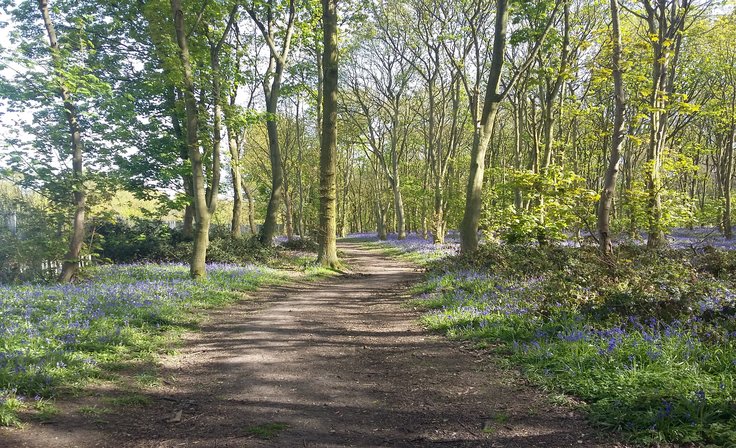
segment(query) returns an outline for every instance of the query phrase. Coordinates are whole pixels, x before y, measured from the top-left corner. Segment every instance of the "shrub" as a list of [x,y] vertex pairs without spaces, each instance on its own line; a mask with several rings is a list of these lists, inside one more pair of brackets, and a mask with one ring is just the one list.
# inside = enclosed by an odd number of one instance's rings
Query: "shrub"
[[614,260],[602,259],[594,248],[541,247],[488,244],[473,254],[460,256],[434,264],[421,290],[425,293],[419,302],[432,310],[423,317],[425,324],[452,337],[475,340],[482,345],[498,347],[514,361],[523,366],[532,379],[551,388],[574,395],[585,402],[592,421],[603,427],[624,430],[632,438],[642,442],[710,443],[716,446],[736,446],[736,396],[736,296],[734,292],[734,254],[712,249],[696,252],[690,249],[652,251],[633,246],[619,246]]

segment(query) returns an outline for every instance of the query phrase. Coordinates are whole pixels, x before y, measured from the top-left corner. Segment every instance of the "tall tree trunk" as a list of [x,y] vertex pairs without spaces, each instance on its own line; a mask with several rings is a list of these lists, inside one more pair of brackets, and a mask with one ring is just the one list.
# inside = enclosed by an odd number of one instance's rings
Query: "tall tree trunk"
[[[264,223],[261,229],[260,239],[262,244],[271,246],[277,230],[278,216],[283,198],[283,171],[280,147],[278,138],[277,123],[273,117],[266,122],[269,145],[269,151],[272,174],[271,193],[268,204]],[[277,101],[275,98],[268,101],[267,112],[270,114],[276,114],[276,107]]]
[[736,142],[736,85],[734,85],[732,91],[730,108],[731,118],[728,130],[724,130],[722,138],[720,138],[723,155],[723,168],[720,170],[723,172],[721,181],[722,185],[723,201],[722,224],[724,237],[729,240],[733,238],[732,219],[732,197],[733,167],[734,161],[733,153]]
[[207,247],[209,242],[209,234],[210,214],[207,207],[202,157],[199,149],[198,126],[198,110],[193,79],[193,74],[184,21],[181,0],[171,0],[171,4],[177,43],[179,48],[179,56],[183,71],[183,75],[186,121],[186,139],[192,170],[192,180],[195,218],[194,245],[190,267],[190,276],[197,279],[206,276],[205,264]]
[[351,146],[348,151],[344,172],[344,182],[342,190],[340,209],[341,212],[339,216],[340,220],[338,228],[338,233],[340,237],[345,237],[347,232],[347,220],[349,212],[349,193],[352,174],[353,152],[353,147]]
[[384,242],[387,238],[386,220],[387,210],[383,207],[379,197],[376,201],[375,209],[376,213],[376,226],[378,239]]
[[645,10],[645,17],[649,30],[652,53],[652,89],[649,100],[650,137],[647,152],[647,164],[646,185],[648,193],[648,247],[655,248],[664,244],[664,230],[662,226],[661,192],[662,188],[661,170],[662,158],[666,143],[669,113],[665,110],[674,90],[673,84],[686,17],[691,5],[689,0],[684,0],[681,6],[679,1],[659,0],[641,0]]
[[251,191],[249,187],[245,184],[243,184],[243,192],[248,202],[248,218],[250,233],[254,236],[257,232],[257,228],[255,222],[255,208],[254,199]]
[[262,22],[258,17],[256,10],[251,7],[246,9],[263,36],[269,48],[270,58],[263,84],[264,95],[266,100],[266,110],[270,117],[266,122],[272,178],[271,193],[267,208],[264,224],[261,229],[260,240],[262,244],[270,246],[276,233],[281,204],[283,200],[284,176],[277,124],[275,117],[277,112],[283,74],[287,62],[295,26],[296,13],[294,0],[289,0],[286,26],[283,30],[283,44],[281,49],[277,49],[275,39],[277,33],[275,17],[271,2],[266,4],[268,17],[266,23]]
[[294,236],[293,219],[293,205],[290,193],[288,187],[288,183],[285,182],[284,195],[284,225],[286,236],[289,241],[293,240]]
[[61,55],[55,29],[51,19],[47,0],[39,0],[38,5],[48,37],[54,72],[59,80],[58,93],[62,100],[72,149],[72,157],[73,197],[74,213],[72,221],[72,232],[69,244],[68,250],[63,259],[61,272],[58,279],[61,282],[68,282],[72,280],[79,268],[79,259],[83,244],[85,235],[86,192],[84,186],[83,153],[83,145],[78,117],[78,110],[72,99],[64,77],[64,62]]
[[465,209],[461,225],[461,251],[466,252],[476,251],[478,245],[478,231],[482,205],[482,194],[484,175],[485,156],[492,133],[502,96],[499,91],[501,74],[503,69],[507,27],[509,14],[508,9],[508,0],[498,0],[496,10],[496,17],[492,59],[488,83],[486,90],[483,108],[480,118],[474,124],[473,140],[471,150],[470,171],[467,184]]
[[338,63],[337,20],[337,0],[322,0],[323,44],[322,66],[323,70],[322,127],[320,151],[320,199],[318,236],[319,242],[318,262],[322,265],[332,268],[337,268],[339,264],[336,247],[336,168],[337,126]]
[[399,180],[395,177],[394,182],[391,182],[394,204],[394,208],[396,223],[397,238],[401,240],[406,238],[405,219],[405,213],[403,201],[403,197],[400,190]]
[[297,229],[301,239],[306,239],[305,231],[304,208],[304,189],[302,176],[303,160],[303,128],[300,124],[300,103],[298,100],[296,107],[296,112],[297,152],[297,172],[298,194],[299,201],[298,204],[298,216]]
[[[181,91],[173,86],[167,90],[167,106],[170,111],[170,116],[174,135],[180,144],[179,156],[182,161],[188,161],[188,150],[184,133],[181,127],[180,118],[176,111],[176,104],[177,100],[182,98]],[[182,173],[182,184],[185,195],[189,201],[186,205],[184,211],[182,230],[182,235],[185,240],[192,240],[194,231],[194,212],[192,203],[193,193],[192,182],[190,173]]]
[[598,212],[598,228],[600,237],[599,241],[601,252],[606,255],[612,255],[613,249],[610,228],[610,216],[620,164],[620,153],[624,140],[624,119],[625,97],[621,66],[622,42],[619,23],[618,0],[610,0],[610,5],[612,20],[612,38],[613,42],[612,63],[612,73],[614,84],[614,118],[611,143],[611,152],[604,180],[604,185],[601,195]]
[[[240,160],[240,152],[237,138],[233,129],[228,128],[229,146],[231,158],[231,164],[230,164],[233,188],[233,204],[231,226],[231,236],[234,238],[240,238],[242,235],[241,229],[242,201],[243,197],[242,186],[242,180]],[[231,105],[233,104],[234,96],[231,100]]]

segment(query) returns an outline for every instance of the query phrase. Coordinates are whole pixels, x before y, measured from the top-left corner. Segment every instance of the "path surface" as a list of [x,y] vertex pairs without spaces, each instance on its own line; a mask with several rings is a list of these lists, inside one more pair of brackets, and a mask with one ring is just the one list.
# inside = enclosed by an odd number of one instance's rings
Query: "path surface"
[[[623,446],[597,440],[579,416],[551,405],[514,373],[495,368],[492,358],[425,332],[416,323],[417,313],[401,305],[407,300],[405,287],[419,279],[419,274],[410,266],[346,243],[342,249],[355,274],[316,283],[301,283],[262,292],[257,310],[252,301],[214,313],[202,332],[188,336],[181,353],[165,361],[161,377],[171,379],[148,395],[153,399],[148,406],[123,408],[97,419],[69,408],[49,425],[33,424],[23,429],[0,431],[0,446],[17,447],[260,447],[570,447],[606,447]],[[287,425],[271,439],[259,439],[252,434],[253,428],[276,424]],[[180,421],[167,423],[180,411]]]

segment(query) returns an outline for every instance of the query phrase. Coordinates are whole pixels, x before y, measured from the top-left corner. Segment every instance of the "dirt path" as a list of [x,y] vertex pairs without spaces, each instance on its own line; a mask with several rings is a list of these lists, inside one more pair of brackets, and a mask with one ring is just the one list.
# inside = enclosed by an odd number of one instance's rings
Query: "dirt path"
[[416,324],[417,313],[401,306],[406,298],[404,287],[420,278],[412,267],[349,244],[340,247],[356,274],[317,283],[296,284],[263,292],[258,310],[251,301],[215,313],[202,332],[188,336],[181,354],[165,360],[161,375],[168,382],[150,392],[151,404],[118,408],[98,418],[79,411],[89,398],[71,404],[51,424],[32,424],[23,429],[0,431],[0,446],[17,447],[329,447],[425,446],[468,447],[609,447],[622,446],[597,440],[580,417],[565,409],[554,407],[513,373],[499,370],[485,355],[463,350],[460,345],[423,331]]

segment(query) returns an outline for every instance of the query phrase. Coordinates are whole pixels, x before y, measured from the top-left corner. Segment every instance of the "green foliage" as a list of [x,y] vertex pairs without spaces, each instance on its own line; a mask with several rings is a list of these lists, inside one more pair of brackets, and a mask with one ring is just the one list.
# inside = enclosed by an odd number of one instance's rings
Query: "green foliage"
[[119,219],[113,222],[104,222],[95,227],[96,241],[96,254],[102,261],[120,263],[128,263],[146,260],[163,260],[166,253],[170,252],[176,235],[167,225],[159,221],[136,218],[131,221]]
[[[128,263],[145,261],[154,262],[188,262],[191,256],[192,243],[185,240],[180,230],[172,229],[161,221],[142,218],[135,218],[131,220],[119,219],[113,222],[104,222],[95,227],[95,255],[102,261],[108,263]],[[274,249],[261,246],[256,238],[232,238],[227,228],[223,227],[213,226],[207,256],[207,262],[230,263],[264,262],[275,255]]]
[[[44,269],[43,262],[60,259],[66,248],[64,240],[58,237],[59,229],[64,227],[57,214],[50,213],[47,207],[38,197],[23,194],[18,190],[3,188],[0,192],[0,284],[21,281],[42,280],[54,277],[56,273]],[[16,228],[14,232],[10,226],[10,221],[14,221]]]
[[0,426],[20,426],[20,421],[17,416],[17,412],[22,408],[22,402],[18,398],[13,391],[4,391],[0,393]]
[[319,247],[318,243],[313,240],[306,238],[295,238],[297,239],[288,240],[280,244],[279,246],[285,249],[297,251],[312,252],[316,252]]
[[287,428],[289,428],[287,424],[279,422],[272,423],[267,423],[254,426],[247,428],[246,432],[258,438],[263,439],[271,439],[277,436],[281,432]]
[[736,377],[736,320],[736,297],[733,293],[735,257],[732,253],[709,249],[694,256],[692,251],[676,250],[655,253],[639,247],[618,247],[616,260],[602,259],[594,249],[500,245],[485,245],[479,252],[438,263],[430,272],[419,300],[434,309],[422,318],[426,325],[453,337],[490,343],[525,369],[528,377],[552,389],[580,397],[593,422],[605,428],[620,430],[640,442],[702,443],[728,447],[736,442],[736,410],[733,406]]
[[[487,198],[491,202],[487,208],[489,211],[484,219],[485,227],[491,235],[498,235],[502,240],[512,243],[519,243],[537,240],[541,243],[560,241],[567,238],[566,232],[575,229],[588,229],[594,221],[595,205],[598,199],[598,193],[587,188],[585,179],[571,171],[558,167],[551,167],[544,175],[525,170],[513,170],[505,174],[509,177],[506,182],[495,184]],[[516,190],[522,195],[528,205],[518,208],[513,203]]]
[[[0,360],[0,423],[11,424],[17,421],[15,415],[22,406],[19,402],[21,396],[54,397],[59,391],[81,386],[90,378],[103,377],[105,372],[133,361],[153,361],[160,351],[175,344],[177,335],[196,326],[200,310],[230,304],[243,298],[243,292],[251,291],[266,283],[277,283],[283,280],[283,274],[264,266],[221,264],[209,264],[206,280],[194,281],[189,278],[187,265],[179,264],[132,264],[128,265],[96,267],[87,271],[88,279],[77,285],[25,285],[0,287],[0,346],[5,347]],[[145,404],[139,395],[118,397],[110,403],[120,405]],[[159,380],[149,374],[141,374],[137,381],[144,386],[155,384]],[[40,409],[37,404],[37,412],[49,414],[52,408]]]

